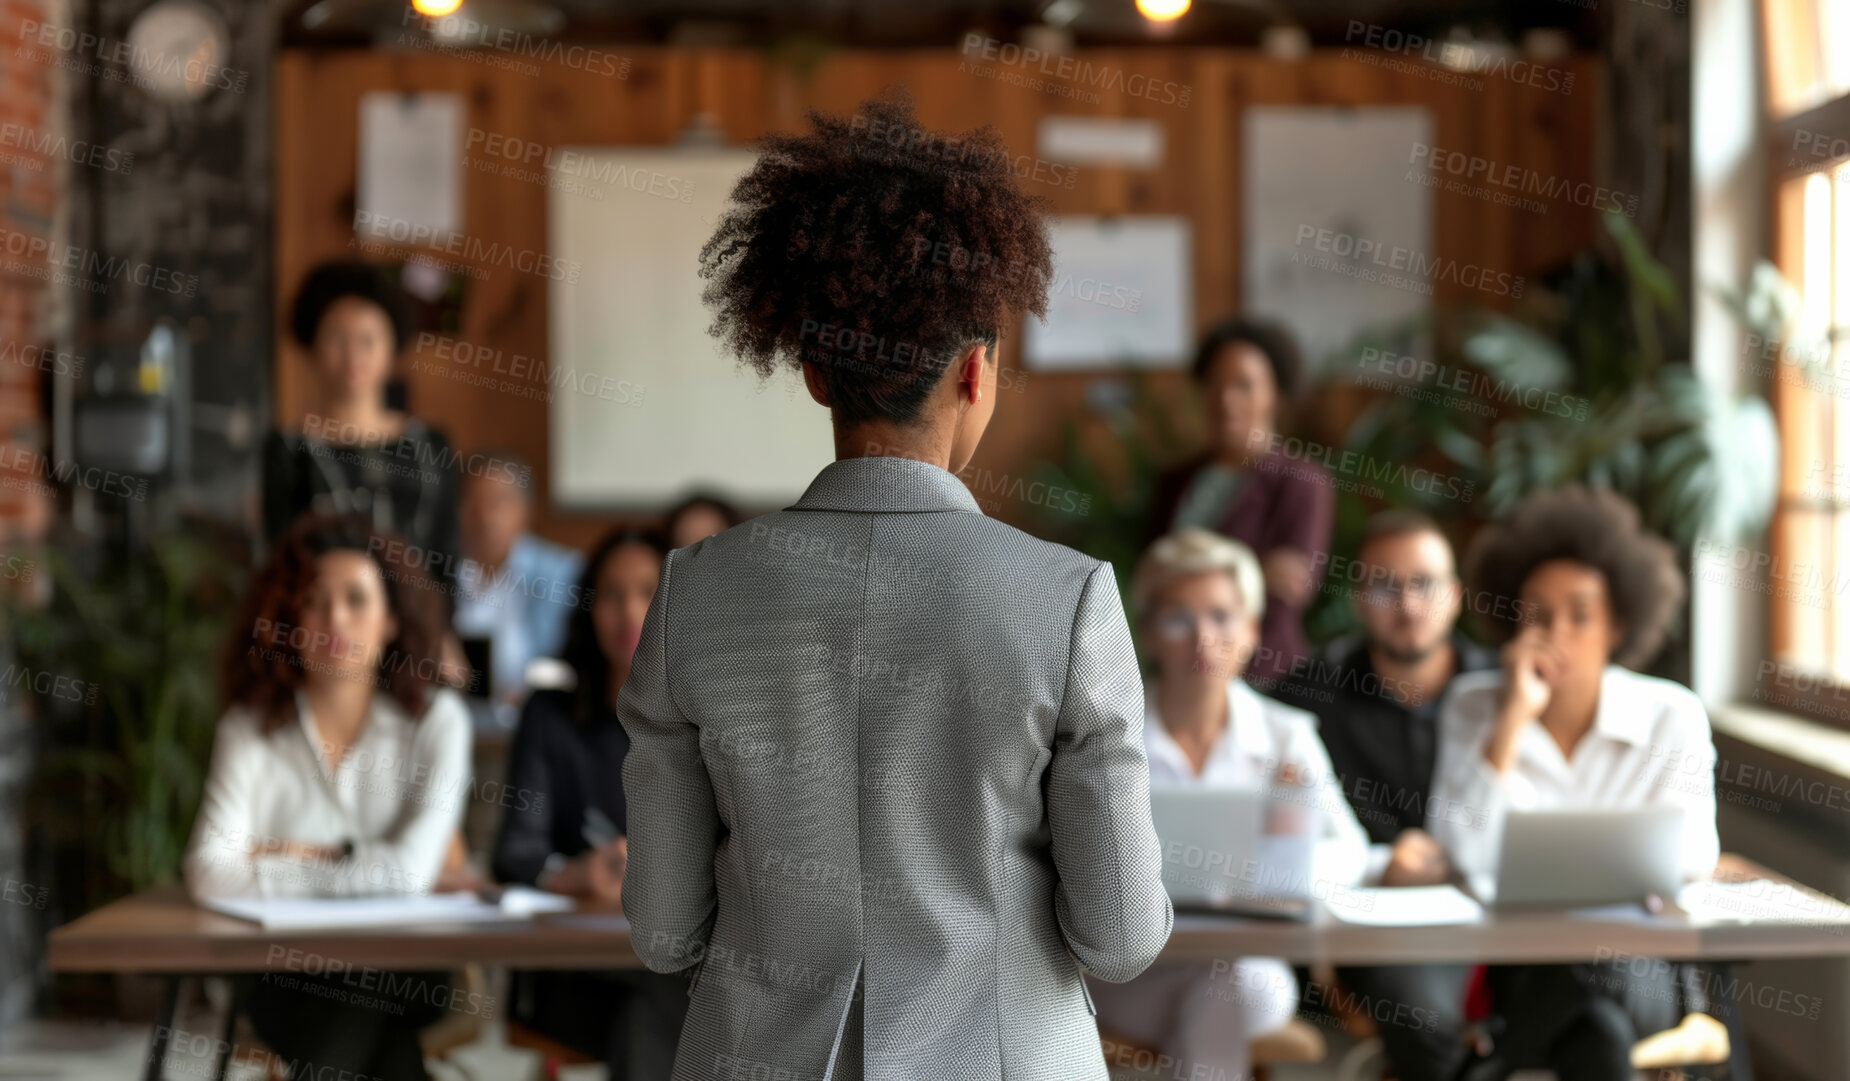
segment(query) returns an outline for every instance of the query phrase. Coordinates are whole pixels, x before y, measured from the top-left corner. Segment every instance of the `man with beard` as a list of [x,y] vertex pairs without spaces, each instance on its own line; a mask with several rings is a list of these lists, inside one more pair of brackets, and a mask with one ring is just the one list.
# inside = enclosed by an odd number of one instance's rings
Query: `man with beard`
[[[1274,694],[1281,700],[1315,712],[1335,776],[1371,841],[1367,879],[1389,887],[1443,883],[1449,873],[1442,848],[1423,828],[1436,757],[1439,704],[1448,685],[1459,673],[1494,666],[1496,657],[1454,631],[1463,598],[1451,546],[1435,522],[1419,512],[1396,508],[1374,516],[1365,528],[1351,573],[1330,575],[1330,581],[1358,582],[1351,599],[1364,631],[1360,640],[1322,660],[1299,663]],[[1326,1006],[1347,1000],[1374,1019],[1399,1081],[1450,1081],[1467,1057],[1461,1033],[1464,989],[1469,968],[1460,964],[1339,969],[1342,990],[1326,996]]]

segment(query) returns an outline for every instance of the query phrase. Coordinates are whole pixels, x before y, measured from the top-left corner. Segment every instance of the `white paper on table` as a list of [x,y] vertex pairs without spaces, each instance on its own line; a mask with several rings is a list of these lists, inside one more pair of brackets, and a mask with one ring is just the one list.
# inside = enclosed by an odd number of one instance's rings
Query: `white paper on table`
[[1325,903],[1328,911],[1342,922],[1364,926],[1403,927],[1469,924],[1481,921],[1485,912],[1480,904],[1452,885],[1418,887],[1356,888],[1342,892],[1340,900],[1334,895]]
[[524,918],[509,914],[470,891],[437,894],[342,898],[207,898],[202,903],[208,909],[261,924],[265,929],[284,930],[383,927],[437,923],[497,921]]
[[499,908],[504,914],[520,916],[571,911],[577,906],[575,900],[568,896],[552,893],[521,885],[512,885],[505,888],[499,899]]

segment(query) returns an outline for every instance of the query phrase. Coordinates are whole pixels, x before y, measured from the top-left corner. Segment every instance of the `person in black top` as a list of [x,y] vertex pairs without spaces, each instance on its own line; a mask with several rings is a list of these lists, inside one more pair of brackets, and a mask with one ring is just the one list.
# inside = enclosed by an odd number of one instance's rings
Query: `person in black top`
[[[1320,734],[1344,793],[1371,840],[1369,878],[1387,886],[1436,884],[1445,881],[1448,866],[1438,843],[1424,829],[1436,757],[1439,704],[1448,685],[1459,673],[1495,665],[1495,656],[1454,631],[1463,596],[1450,543],[1431,518],[1410,510],[1388,510],[1369,520],[1352,567],[1332,568],[1331,581],[1351,584],[1353,605],[1365,630],[1360,640],[1339,647],[1323,659],[1298,663],[1274,696],[1318,714]],[[1424,965],[1387,968],[1347,968],[1337,971],[1343,992],[1378,1022],[1379,1033],[1399,1081],[1451,1081],[1467,1059],[1462,1012],[1468,965]]]
[[262,507],[265,538],[273,542],[304,512],[354,514],[369,520],[377,529],[404,538],[411,560],[432,576],[446,599],[452,597],[460,543],[458,511],[461,481],[458,458],[444,434],[410,414],[387,407],[385,391],[396,359],[408,343],[413,328],[405,297],[380,269],[361,262],[329,262],[312,269],[294,297],[292,334],[310,353],[314,377],[301,431],[271,431],[262,448]]
[[[491,868],[499,881],[532,885],[618,911],[627,856],[627,816],[621,769],[630,743],[614,709],[658,581],[666,545],[657,535],[621,529],[605,537],[586,559],[562,651],[575,679],[571,690],[535,690],[524,706],[510,756],[507,785],[515,795],[495,846]],[[511,1016],[515,1021],[607,1063],[611,1079],[668,1079],[689,1000],[687,976],[638,971],[602,973],[513,973]]]

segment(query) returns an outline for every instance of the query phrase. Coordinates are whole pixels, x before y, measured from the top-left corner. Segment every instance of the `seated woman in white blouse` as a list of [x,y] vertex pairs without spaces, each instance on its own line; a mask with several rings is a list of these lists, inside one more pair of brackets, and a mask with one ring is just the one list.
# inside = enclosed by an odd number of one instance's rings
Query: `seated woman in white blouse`
[[[303,520],[285,534],[253,583],[227,657],[224,695],[229,708],[219,724],[211,763],[183,872],[194,898],[380,895],[430,892],[469,789],[471,729],[461,698],[439,683],[437,654],[445,631],[430,578],[403,560],[404,545],[357,519],[322,517]],[[279,965],[241,987],[253,1025],[267,1044],[304,1076],[426,1077],[416,1031],[456,1006],[442,972],[320,976],[321,965]]]
[[[1476,595],[1514,601],[1491,608],[1512,618],[1492,629],[1507,637],[1499,668],[1458,677],[1441,709],[1439,754],[1427,825],[1455,868],[1484,897],[1494,888],[1503,824],[1510,810],[1629,808],[1660,805],[1684,808],[1680,860],[1689,879],[1710,877],[1718,857],[1713,773],[1715,752],[1704,707],[1687,687],[1631,670],[1656,655],[1685,588],[1672,546],[1642,530],[1635,510],[1616,494],[1577,486],[1530,496],[1507,519],[1483,530],[1466,559],[1466,579]],[[1679,1025],[1681,972],[1667,965],[1493,966],[1488,981],[1497,1013],[1507,1021],[1492,1057],[1463,1075],[1476,1081],[1527,1068],[1547,1068],[1576,1081],[1630,1080],[1630,1049],[1639,1039]],[[1744,1053],[1730,1077],[1746,1077]]]
[[[1147,687],[1143,736],[1152,784],[1209,784],[1248,787],[1290,783],[1313,794],[1305,802],[1319,807],[1320,832],[1311,861],[1312,891],[1318,883],[1351,886],[1363,878],[1367,837],[1331,775],[1329,759],[1316,733],[1316,716],[1256,693],[1239,676],[1257,645],[1266,589],[1258,562],[1246,546],[1201,529],[1184,529],[1156,541],[1140,561],[1131,588],[1141,641],[1154,675]],[[1251,1039],[1284,1025],[1294,1014],[1299,989],[1289,967],[1276,958],[1160,962],[1124,985],[1089,981],[1103,1032],[1171,1055],[1185,1072],[1200,1069],[1203,1076],[1246,1077]]]

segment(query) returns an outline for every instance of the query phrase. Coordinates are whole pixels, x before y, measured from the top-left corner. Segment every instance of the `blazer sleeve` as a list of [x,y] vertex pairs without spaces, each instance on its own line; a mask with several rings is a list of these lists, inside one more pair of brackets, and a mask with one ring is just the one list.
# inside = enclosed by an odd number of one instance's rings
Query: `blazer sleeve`
[[221,721],[215,734],[212,756],[191,838],[183,860],[183,878],[190,898],[260,896],[270,894],[251,857],[254,790],[261,782],[261,757],[252,728],[241,720],[241,712],[235,709]]
[[[532,806],[510,808],[503,819],[493,853],[492,870],[498,882],[535,885],[552,851],[551,832],[554,799],[536,800]],[[547,734],[551,697],[543,691],[527,697],[510,753],[506,786],[517,792],[552,794],[553,789]]]
[[1483,756],[1493,727],[1500,685],[1488,683],[1449,693],[1440,710],[1440,741],[1432,791],[1426,807],[1427,830],[1444,849],[1452,865],[1480,899],[1493,899],[1504,819],[1511,809],[1536,805],[1534,789],[1518,770],[1500,775]]
[[1340,777],[1333,768],[1325,747],[1318,734],[1315,715],[1308,715],[1291,723],[1285,760],[1298,764],[1305,774],[1304,784],[1311,790],[1308,798],[1317,806],[1321,824],[1312,859],[1313,876],[1325,887],[1353,886],[1366,880],[1369,869],[1369,844],[1367,835],[1346,798]]
[[722,830],[710,777],[700,749],[700,729],[683,716],[673,698],[666,650],[674,552],[665,557],[630,672],[618,696],[617,715],[632,744],[620,772],[627,802],[628,861],[622,893],[622,908],[630,923],[633,948],[648,969],[666,974],[686,969],[703,959],[718,911],[714,864]]
[[1081,595],[1071,635],[1067,676],[1046,777],[1046,807],[1057,879],[1054,892],[1055,914],[1065,940],[1087,973],[1118,984],[1134,978],[1154,961],[1171,933],[1175,913],[1162,882],[1162,857],[1151,814],[1148,766],[1142,741],[1143,688],[1111,564],[1101,563],[1090,573]]

